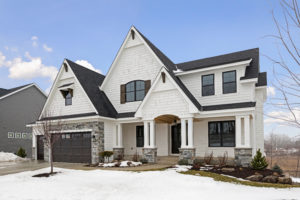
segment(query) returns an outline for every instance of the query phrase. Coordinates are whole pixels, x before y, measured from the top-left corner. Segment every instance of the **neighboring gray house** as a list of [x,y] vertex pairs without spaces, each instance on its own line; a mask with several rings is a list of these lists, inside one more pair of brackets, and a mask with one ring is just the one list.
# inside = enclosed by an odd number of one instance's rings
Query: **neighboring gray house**
[[32,151],[32,141],[31,128],[26,127],[26,124],[30,123],[37,120],[45,102],[47,97],[35,84],[29,84],[11,89],[6,89],[0,88],[0,151],[9,152],[15,153],[21,147],[25,149],[27,154],[27,157],[31,157]]

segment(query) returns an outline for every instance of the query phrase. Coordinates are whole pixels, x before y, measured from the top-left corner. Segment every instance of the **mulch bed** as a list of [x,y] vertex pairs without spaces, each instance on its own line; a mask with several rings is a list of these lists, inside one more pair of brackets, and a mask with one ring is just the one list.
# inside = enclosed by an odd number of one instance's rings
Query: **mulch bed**
[[[248,177],[257,173],[258,173],[264,176],[268,176],[273,174],[273,171],[269,169],[261,170],[255,170],[248,167],[237,167],[227,166],[225,167],[215,167],[210,170],[206,170],[209,172],[213,172],[214,173],[227,175],[232,176],[238,178],[246,179]],[[236,169],[232,172],[226,172],[222,171],[222,168],[232,168]]]
[[34,177],[47,177],[52,176],[58,173],[61,173],[59,172],[54,172],[52,173],[44,173],[31,176]]

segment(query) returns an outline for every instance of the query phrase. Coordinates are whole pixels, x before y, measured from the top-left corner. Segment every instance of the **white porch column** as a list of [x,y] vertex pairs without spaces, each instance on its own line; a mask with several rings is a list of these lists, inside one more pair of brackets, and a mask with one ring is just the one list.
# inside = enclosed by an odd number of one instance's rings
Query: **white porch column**
[[194,137],[193,130],[193,118],[189,118],[188,121],[188,148],[193,148],[194,146],[193,135]]
[[150,121],[150,146],[149,144],[150,148],[155,148],[155,121],[153,120],[154,121]]
[[245,141],[245,147],[250,147],[250,119],[249,115],[245,116],[244,117],[244,125]]
[[186,148],[186,121],[185,119],[181,119],[181,148]]
[[236,142],[236,147],[241,147],[241,136],[242,132],[241,127],[241,116],[236,116],[236,123],[235,121],[236,127],[236,136],[235,141],[236,139],[235,144]]
[[147,148],[149,147],[149,123],[146,121],[144,121],[144,147]]
[[119,148],[123,148],[123,139],[122,124],[120,123],[117,125],[118,129],[118,146]]

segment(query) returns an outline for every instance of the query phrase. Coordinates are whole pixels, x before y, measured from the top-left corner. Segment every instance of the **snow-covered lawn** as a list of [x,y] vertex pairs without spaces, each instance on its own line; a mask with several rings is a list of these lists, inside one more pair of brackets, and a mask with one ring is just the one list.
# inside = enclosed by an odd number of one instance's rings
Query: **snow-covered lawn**
[[23,161],[27,159],[25,159],[20,157],[12,153],[2,152],[1,150],[0,155],[0,162],[8,162]]
[[133,167],[142,165],[142,163],[141,162],[127,161],[121,161],[120,163],[116,162],[108,163],[100,163],[99,166],[102,167],[116,167],[119,163],[119,167]]
[[245,200],[261,199],[265,200],[272,199],[300,199],[300,189],[296,188],[288,189],[259,188],[214,181],[210,178],[180,174],[173,169],[163,171],[133,172],[102,170],[83,171],[79,170],[57,169],[54,170],[63,172],[49,178],[33,178],[32,175],[50,171],[46,168],[41,170],[26,172],[10,175],[0,176],[0,200],[44,200],[92,200],[99,199],[103,200],[110,199],[134,200],[149,199],[181,199],[207,199],[212,200],[216,199]]

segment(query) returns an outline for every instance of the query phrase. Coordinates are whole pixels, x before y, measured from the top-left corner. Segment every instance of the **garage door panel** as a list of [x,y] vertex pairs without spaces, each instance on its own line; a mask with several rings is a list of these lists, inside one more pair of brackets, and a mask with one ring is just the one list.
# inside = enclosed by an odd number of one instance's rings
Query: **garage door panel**
[[62,134],[61,139],[55,143],[53,153],[53,158],[55,162],[63,162],[84,163],[90,163],[91,159],[91,133],[84,132],[82,133],[70,133]]

